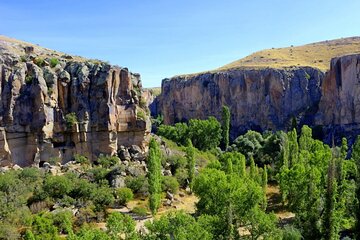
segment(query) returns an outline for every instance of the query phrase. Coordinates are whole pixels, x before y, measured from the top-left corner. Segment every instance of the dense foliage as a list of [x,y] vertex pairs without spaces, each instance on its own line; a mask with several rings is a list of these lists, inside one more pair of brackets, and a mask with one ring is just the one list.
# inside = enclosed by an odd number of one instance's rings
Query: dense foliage
[[221,139],[221,132],[222,132],[220,124],[214,117],[210,117],[206,120],[191,119],[188,124],[184,123],[178,123],[173,126],[161,125],[158,129],[157,134],[185,146],[188,138],[191,140],[193,145],[200,150],[208,150],[219,146]]
[[[320,141],[313,139],[311,127],[303,126],[299,132],[295,129],[288,132],[267,132],[261,133],[250,131],[237,137],[231,144],[228,139],[230,112],[224,106],[221,124],[214,118],[203,120],[191,120],[187,123],[179,123],[174,126],[159,125],[158,134],[167,138],[152,137],[150,141],[148,155],[142,166],[147,170],[141,175],[126,174],[125,167],[128,161],[122,161],[116,156],[100,156],[93,162],[81,155],[74,155],[74,167],[64,166],[60,173],[55,173],[45,168],[28,168],[17,170],[8,170],[0,173],[0,239],[67,239],[71,240],[104,239],[146,239],[150,240],[187,239],[318,239],[360,238],[360,229],[360,137],[350,149],[345,138],[340,146],[332,148]],[[195,195],[197,198],[195,212],[191,215],[183,211],[171,211],[163,214],[166,202],[175,200],[181,194]],[[156,215],[159,210],[162,214],[145,223],[146,230],[137,231],[132,216],[142,219],[150,218],[149,212]],[[110,209],[127,205],[133,199],[138,201],[129,214],[123,214]],[[284,212],[293,216],[284,221],[278,215]],[[349,150],[353,152],[348,160]],[[99,223],[106,227],[101,229]]]

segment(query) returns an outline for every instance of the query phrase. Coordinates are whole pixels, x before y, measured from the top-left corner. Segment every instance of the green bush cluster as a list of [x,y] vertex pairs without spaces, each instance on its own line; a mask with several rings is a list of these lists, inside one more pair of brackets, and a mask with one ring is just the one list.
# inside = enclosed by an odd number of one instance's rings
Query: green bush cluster
[[57,67],[55,66],[59,64],[59,60],[56,58],[51,58],[50,61],[50,67],[52,68]]
[[221,138],[221,132],[222,132],[220,123],[213,117],[210,117],[206,120],[191,119],[188,124],[184,123],[178,123],[173,126],[161,125],[158,129],[157,134],[173,141],[177,143],[185,146],[188,138],[189,138],[194,146],[200,150],[208,150],[219,146]]
[[69,128],[71,128],[76,124],[78,123],[77,117],[75,112],[73,112],[66,114],[65,117],[66,126]]

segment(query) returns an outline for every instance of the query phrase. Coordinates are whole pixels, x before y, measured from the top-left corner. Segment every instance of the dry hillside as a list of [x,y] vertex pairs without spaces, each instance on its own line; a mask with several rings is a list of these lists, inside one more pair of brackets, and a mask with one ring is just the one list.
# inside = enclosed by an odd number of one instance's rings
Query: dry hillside
[[301,46],[294,46],[283,48],[278,48],[268,49],[256,52],[246,57],[223,66],[216,70],[224,70],[242,67],[251,67],[256,68],[269,67],[278,68],[296,66],[310,66],[318,68],[324,71],[328,70],[331,58],[354,53],[360,53],[360,37],[352,37],[348,38],[344,38],[314,43]]

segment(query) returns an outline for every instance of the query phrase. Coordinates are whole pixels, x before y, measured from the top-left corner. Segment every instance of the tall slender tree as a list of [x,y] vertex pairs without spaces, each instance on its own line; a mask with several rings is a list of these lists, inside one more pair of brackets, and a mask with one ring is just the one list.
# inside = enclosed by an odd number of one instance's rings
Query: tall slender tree
[[190,190],[192,190],[194,178],[195,178],[195,148],[194,148],[190,139],[187,139],[186,155],[187,163],[187,168],[189,183]]
[[357,168],[357,173],[358,171],[356,182],[356,196],[357,200],[356,213],[356,222],[355,233],[357,237],[357,239],[360,239],[360,173],[359,175],[360,169],[360,136],[358,136],[353,146],[352,154],[352,158],[356,164]]
[[290,152],[289,155],[289,162],[288,160],[289,167],[293,166],[298,160],[299,151],[299,147],[297,139],[297,134],[296,129],[291,130],[293,131],[288,132],[288,139]]
[[149,202],[149,206],[151,211],[154,216],[160,206],[161,195],[160,197],[161,191],[161,154],[160,150],[159,145],[153,137],[150,141],[149,146],[149,155],[147,163],[148,163],[148,171],[149,191],[150,195]]
[[222,138],[223,146],[225,150],[228,148],[229,144],[229,140],[230,122],[230,118],[231,116],[229,108],[227,106],[223,106],[222,109]]
[[325,198],[324,214],[323,221],[323,233],[324,239],[330,240],[334,240],[339,239],[339,223],[337,207],[337,199],[338,195],[337,190],[336,167],[336,161],[334,157],[329,162],[327,178],[327,186]]

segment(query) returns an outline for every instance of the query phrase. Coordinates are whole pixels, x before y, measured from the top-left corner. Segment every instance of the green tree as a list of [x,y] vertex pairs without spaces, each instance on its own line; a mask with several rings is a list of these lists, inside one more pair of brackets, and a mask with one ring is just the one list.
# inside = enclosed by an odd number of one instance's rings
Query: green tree
[[360,173],[360,136],[358,136],[353,146],[352,154],[352,158],[355,163],[356,163],[358,175],[357,173],[356,185],[357,183],[356,190],[357,205],[356,208],[356,223],[355,232],[357,236],[357,238],[360,238]]
[[249,175],[251,179],[256,180],[258,176],[257,175],[257,171],[256,167],[257,168],[253,157],[251,155],[250,157],[250,173]]
[[210,117],[206,120],[191,119],[189,122],[189,134],[193,145],[200,150],[208,150],[216,147],[219,146],[221,138],[221,127],[219,122],[213,117]]
[[161,195],[161,154],[160,149],[158,144],[154,138],[153,137],[150,141],[149,146],[149,155],[147,163],[148,163],[148,173],[149,191],[150,195],[149,202],[150,209],[153,215],[156,214],[157,211],[160,205]]
[[209,240],[213,239],[211,234],[203,228],[200,225],[193,217],[185,213],[180,211],[181,212],[172,212],[156,220],[156,219],[151,223],[150,221],[146,222],[146,226],[150,233],[144,238],[150,240],[167,240],[171,239],[184,240]]
[[114,212],[109,215],[107,219],[106,224],[107,231],[112,240],[120,239],[120,236],[122,236],[121,239],[128,240],[132,240],[139,239],[135,230],[135,222],[129,215],[125,215],[121,213],[117,212]]
[[337,198],[338,198],[337,193],[336,167],[335,159],[334,156],[329,163],[327,181],[327,187],[326,191],[324,211],[323,224],[323,232],[324,238],[330,240],[334,240],[339,239],[339,227],[340,219],[338,219]]
[[58,230],[56,226],[54,224],[53,219],[49,213],[41,213],[43,214],[38,214],[34,216],[33,221],[31,228],[31,231],[34,235],[36,239],[58,239]]
[[297,134],[296,129],[291,130],[293,131],[288,132],[288,142],[290,151],[289,152],[289,167],[296,163],[297,163],[299,151],[298,141],[297,138]]
[[229,108],[227,106],[223,106],[222,109],[222,117],[221,121],[222,125],[222,140],[223,146],[225,150],[228,148],[229,144],[229,140],[230,122],[230,118],[231,116]]
[[189,186],[192,191],[193,186],[193,182],[195,177],[195,150],[190,139],[188,139],[187,142],[187,146],[185,150],[186,154],[187,164],[187,170],[189,182]]
[[311,150],[312,142],[313,142],[312,135],[312,129],[306,125],[304,125],[301,130],[301,134],[299,140],[299,149],[301,150],[305,150],[309,151]]
[[132,190],[130,188],[124,187],[125,188],[120,188],[116,190],[116,194],[119,204],[124,205],[130,201],[131,200],[132,200],[134,196]]
[[72,191],[73,187],[73,185],[71,181],[68,177],[64,176],[48,176],[45,180],[43,188],[45,193],[54,198],[61,198],[66,195],[67,195]]

